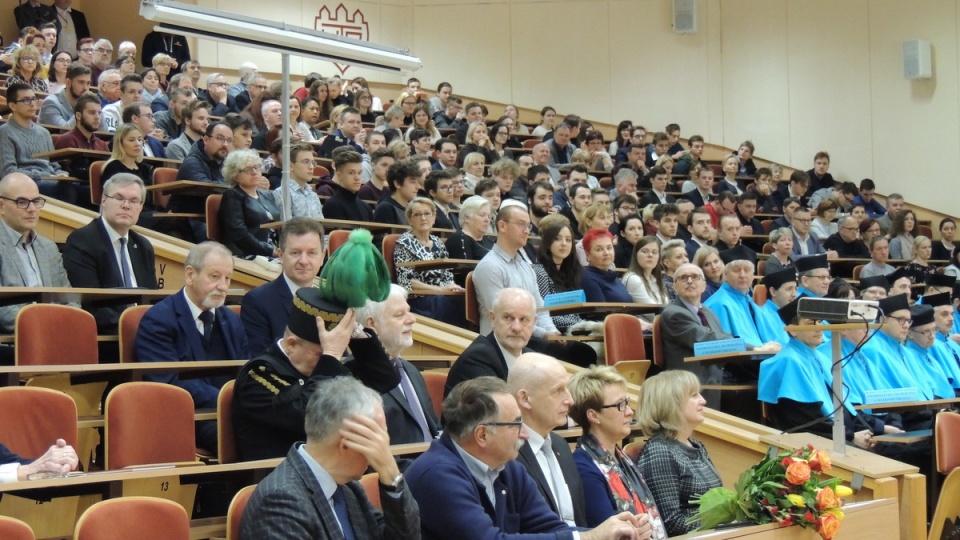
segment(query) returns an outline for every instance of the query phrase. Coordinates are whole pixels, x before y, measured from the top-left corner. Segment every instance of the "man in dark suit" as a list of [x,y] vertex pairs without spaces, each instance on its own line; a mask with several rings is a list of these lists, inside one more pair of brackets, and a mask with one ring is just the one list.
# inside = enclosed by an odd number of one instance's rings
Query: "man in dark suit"
[[488,315],[492,323],[492,332],[485,336],[478,336],[460,355],[450,369],[444,391],[445,397],[460,382],[483,376],[493,376],[506,381],[509,368],[519,355],[532,351],[526,347],[533,335],[536,315],[535,305],[530,294],[525,290],[513,288],[505,288],[498,292]]
[[[185,288],[149,308],[140,323],[135,342],[136,361],[240,360],[249,358],[248,345],[239,316],[224,306],[233,271],[233,259],[229,250],[217,242],[205,242],[192,247],[186,258],[184,274]],[[219,391],[230,377],[205,377],[182,380],[175,374],[146,375],[147,380],[172,384],[189,391],[197,409],[216,408]],[[217,430],[214,420],[196,423],[197,445],[207,450],[215,451],[217,447]]]
[[[409,488],[419,504],[427,510],[421,513],[422,537],[426,540],[443,540],[453,538],[555,538],[559,540],[572,540],[575,532],[554,513],[540,495],[533,479],[516,459],[522,440],[528,437],[518,404],[504,381],[493,377],[482,377],[462,383],[444,400],[445,433],[405,471]],[[579,531],[579,539],[588,540],[623,538],[648,539],[652,536],[647,514],[637,516],[624,511],[608,519],[592,530]]]
[[[251,460],[282,457],[293,443],[305,439],[304,422],[308,401],[321,382],[329,378],[352,375],[381,394],[398,386],[399,377],[375,334],[357,328],[355,315],[347,312],[336,326],[331,323],[329,330],[317,314],[323,312],[328,303],[320,298],[320,291],[315,287],[305,287],[297,290],[295,300],[288,301],[289,317],[284,317],[285,328],[281,337],[243,367],[236,380],[234,402],[234,424],[241,460]],[[353,360],[344,365],[341,360],[348,344],[354,356]]]
[[[401,353],[413,345],[413,326],[416,320],[407,302],[407,291],[398,285],[391,283],[389,296],[382,302],[367,301],[366,305],[357,311],[357,319],[360,324],[375,331],[398,377],[397,383],[387,390],[381,393],[389,436],[393,444],[401,444],[432,441],[440,431],[440,424],[435,414],[425,381],[417,368],[400,357]],[[347,362],[347,366],[362,361],[355,353],[357,359]]]
[[534,480],[541,494],[554,513],[571,526],[587,527],[585,503],[582,483],[567,442],[551,430],[567,426],[567,412],[574,401],[567,387],[569,375],[561,363],[552,357],[537,353],[526,353],[518,357],[507,378],[507,382],[522,412],[529,437],[519,451],[518,460]]
[[[71,287],[59,250],[54,242],[37,234],[34,229],[39,221],[40,210],[47,201],[40,196],[36,181],[21,173],[16,172],[6,175],[0,182],[0,266],[0,286],[11,287]],[[16,316],[23,304],[0,307],[0,333],[13,334]],[[0,361],[6,361],[7,354],[0,352]]]
[[313,286],[324,260],[323,237],[324,231],[322,225],[314,219],[293,218],[284,224],[279,237],[280,258],[282,273],[277,279],[253,289],[244,295],[242,302],[241,317],[251,353],[259,354],[275,344],[283,335],[290,312],[294,293],[300,288]]
[[55,22],[56,18],[56,12],[53,6],[44,5],[38,0],[28,0],[25,2],[21,3],[13,10],[18,29],[22,30],[29,26],[39,29],[42,24]]
[[704,207],[713,197],[714,172],[708,167],[702,167],[697,178],[697,188],[683,195],[686,198],[692,202],[695,207]]
[[72,446],[68,445],[64,439],[57,439],[54,444],[41,456],[34,460],[25,459],[10,450],[0,443],[0,484],[35,479],[29,477],[37,473],[52,473],[56,475],[65,474],[77,468],[79,460],[77,455]]
[[773,200],[776,207],[783,209],[788,198],[796,198],[801,206],[805,206],[807,201],[806,193],[810,185],[810,179],[808,175],[802,171],[794,171],[791,175],[788,183],[780,183],[776,190],[772,195]]
[[[139,177],[128,173],[120,173],[112,177],[104,184],[101,205],[101,217],[72,232],[67,238],[63,252],[64,267],[73,286],[88,288],[136,288],[157,289],[158,285],[156,276],[154,251],[148,239],[131,229],[136,224],[146,198],[145,186]],[[116,333],[119,317],[124,308],[112,307],[89,308],[97,322],[98,332],[109,334]]]
[[[379,395],[347,376],[321,381],[306,406],[306,444],[293,444],[284,461],[257,486],[243,514],[240,537],[266,540],[296,538],[329,539],[395,539],[420,537],[420,512],[390,451],[390,444]],[[383,512],[377,511],[367,498],[364,489],[358,481],[369,466],[379,475],[379,491]]]

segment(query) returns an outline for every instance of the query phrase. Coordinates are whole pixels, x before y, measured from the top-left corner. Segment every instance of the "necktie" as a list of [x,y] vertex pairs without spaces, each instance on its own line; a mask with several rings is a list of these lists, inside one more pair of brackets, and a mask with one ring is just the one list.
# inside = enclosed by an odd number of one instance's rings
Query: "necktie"
[[421,429],[423,437],[423,441],[429,441],[433,438],[428,426],[421,406],[416,393],[411,383],[407,374],[402,366],[402,362],[398,358],[396,364],[399,374],[402,389],[411,412]]
[[127,243],[127,238],[119,238],[120,246],[120,263],[123,282],[123,286],[126,288],[132,288],[133,286],[130,270],[129,258],[126,245]]
[[356,540],[350,521],[342,486],[338,486],[332,498],[334,510],[344,536],[345,540]]
[[699,319],[702,325],[706,327],[709,327],[709,325],[704,312],[702,308],[698,308],[697,313]]
[[551,440],[548,434],[540,451],[546,459],[549,469],[548,474],[550,475],[554,498],[557,503],[558,511],[561,519],[569,523],[574,523],[573,509],[571,496],[557,458],[552,449]]
[[203,323],[203,337],[204,341],[210,340],[209,339],[212,329],[214,318],[214,314],[212,310],[208,310],[202,312],[199,316],[200,321]]

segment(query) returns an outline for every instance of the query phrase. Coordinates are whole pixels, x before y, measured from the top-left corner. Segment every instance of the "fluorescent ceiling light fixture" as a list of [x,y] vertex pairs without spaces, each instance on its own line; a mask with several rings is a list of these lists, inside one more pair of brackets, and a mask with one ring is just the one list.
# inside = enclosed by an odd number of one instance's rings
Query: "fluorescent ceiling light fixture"
[[414,71],[422,67],[420,59],[404,50],[393,48],[284,23],[259,19],[170,0],[142,0],[140,11],[142,17],[158,23],[153,29],[157,31],[225,42],[271,51],[394,72]]

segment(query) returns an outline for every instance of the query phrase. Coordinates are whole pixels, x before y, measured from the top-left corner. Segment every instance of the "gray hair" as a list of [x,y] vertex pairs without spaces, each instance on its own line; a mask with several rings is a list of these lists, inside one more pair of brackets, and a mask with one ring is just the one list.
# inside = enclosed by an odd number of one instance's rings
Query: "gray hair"
[[478,425],[488,422],[497,421],[500,411],[499,406],[493,396],[497,394],[511,395],[507,384],[501,379],[489,376],[484,376],[462,382],[455,387],[443,401],[442,410],[442,415],[445,421],[445,431],[456,441],[462,441],[472,433]]
[[744,259],[737,259],[727,263],[724,267],[724,274],[726,274],[741,266],[748,267],[751,274],[754,270],[754,265],[751,261]]
[[280,101],[275,99],[270,99],[262,101],[261,106],[261,115],[265,114],[267,110],[272,104],[276,103],[280,104]]
[[262,166],[262,160],[256,150],[236,150],[228,154],[223,163],[222,168],[222,172],[223,176],[231,186],[236,185],[236,178],[240,171],[252,165]]
[[638,174],[630,168],[621,168],[615,176],[615,185],[620,185],[625,182],[630,180],[634,180],[638,178]]
[[219,77],[223,76],[222,73],[218,72],[213,72],[215,73],[211,73],[206,79],[206,82],[208,85],[214,82],[217,77]]
[[214,241],[206,241],[192,247],[188,253],[184,263],[184,267],[191,267],[200,272],[210,255],[216,253],[224,256],[228,258],[232,261],[232,252],[222,244]]
[[107,193],[111,192],[114,188],[118,189],[133,184],[139,185],[140,191],[140,196],[142,200],[146,198],[146,191],[144,183],[140,177],[130,173],[118,173],[108,179],[102,186],[102,192],[104,196],[108,196]]
[[485,206],[489,208],[492,207],[488,199],[478,195],[472,195],[461,204],[460,211],[460,218],[461,222],[469,219],[478,212]]
[[128,51],[130,50],[137,51],[137,46],[133,42],[129,41],[122,41],[117,47],[118,52],[120,56],[124,56],[124,51]]
[[377,411],[377,406],[382,407],[382,400],[381,396],[352,377],[341,376],[319,381],[307,404],[305,414],[305,430],[308,442],[324,442],[339,435],[339,431],[344,421],[355,415],[359,415],[373,418]]
[[894,200],[902,201],[905,199],[904,198],[901,194],[897,193],[891,193],[891,194],[887,196],[887,201]]
[[112,44],[108,39],[104,38],[100,38],[94,43],[94,47],[96,47],[103,44],[108,44],[112,46]]
[[702,269],[698,266],[691,263],[683,263],[675,270],[674,275],[679,274],[682,270],[686,270],[691,269],[695,270],[701,278],[705,277]]
[[684,241],[679,239],[671,240],[664,243],[661,247],[661,261],[668,257],[668,253],[678,248],[685,250],[685,246]]
[[98,79],[98,83],[104,80],[104,76],[108,76],[115,75],[122,78],[122,76],[119,70],[115,68],[110,68],[102,71]]
[[383,117],[385,121],[391,120],[404,117],[405,115],[401,107],[397,105],[392,105],[384,112]]
[[252,76],[258,75],[258,69],[256,65],[251,62],[244,62],[238,69],[238,71],[241,82],[246,83],[252,82]]
[[769,234],[769,241],[773,244],[777,243],[782,237],[788,235],[792,237],[792,232],[789,228],[785,227],[781,227],[773,230]]
[[854,216],[853,216],[849,214],[844,216],[840,219],[838,223],[841,228],[844,224],[852,220],[856,225],[859,225],[859,223]]
[[377,302],[368,298],[366,302],[362,307],[355,309],[356,319],[362,325],[367,318],[371,318],[378,323],[382,322],[386,301],[391,298],[399,297],[406,301],[408,297],[408,291],[398,284],[391,283],[387,298],[382,302]]
[[495,296],[491,309],[495,313],[500,311],[502,303],[504,302],[507,296],[512,295],[521,296],[529,299],[531,306],[531,310],[536,317],[537,306],[536,301],[530,292],[524,289],[518,288],[502,288]]

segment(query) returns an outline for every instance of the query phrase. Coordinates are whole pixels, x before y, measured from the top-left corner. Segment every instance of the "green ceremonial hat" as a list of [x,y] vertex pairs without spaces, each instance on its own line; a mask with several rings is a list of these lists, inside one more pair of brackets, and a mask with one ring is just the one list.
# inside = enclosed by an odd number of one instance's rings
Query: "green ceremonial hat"
[[348,240],[330,256],[321,273],[318,287],[319,295],[315,300],[310,311],[314,311],[329,324],[338,324],[348,308],[358,308],[364,306],[368,299],[377,302],[383,302],[388,296],[391,282],[389,272],[383,257],[372,241],[372,235],[367,229],[356,229],[350,233]]

